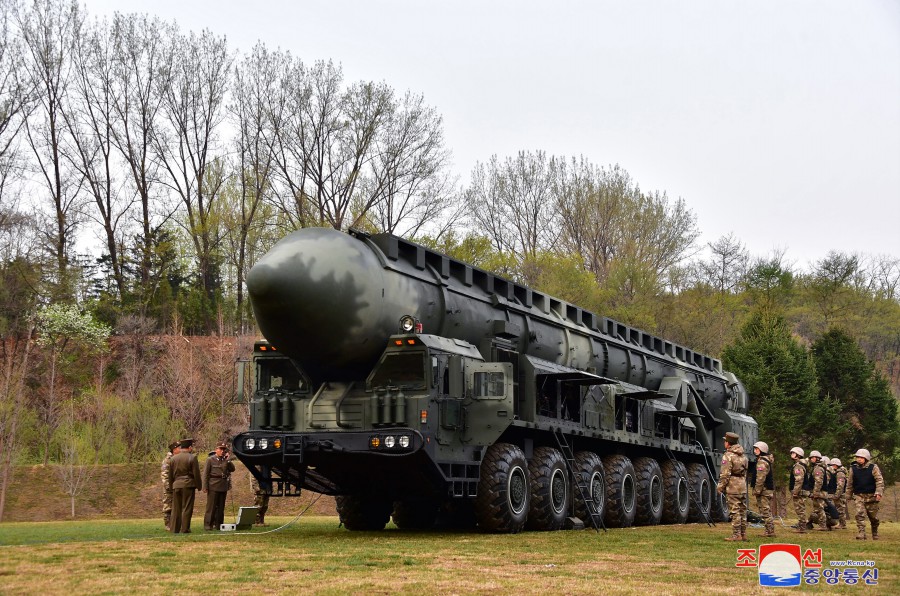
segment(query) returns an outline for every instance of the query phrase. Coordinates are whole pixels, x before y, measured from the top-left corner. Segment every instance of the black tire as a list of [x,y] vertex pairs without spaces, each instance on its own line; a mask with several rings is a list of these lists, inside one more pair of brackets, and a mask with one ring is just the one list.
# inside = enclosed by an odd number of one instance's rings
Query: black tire
[[699,463],[692,463],[687,465],[688,479],[690,480],[694,493],[693,497],[690,502],[688,521],[696,523],[706,523],[711,508],[713,491],[709,475],[704,465]]
[[664,500],[661,521],[666,524],[684,524],[688,518],[690,503],[690,495],[688,489],[689,479],[684,465],[680,461],[664,461],[661,467],[664,489]]
[[336,508],[342,523],[346,529],[353,531],[374,531],[383,530],[390,518],[392,506],[390,501],[375,499],[369,497],[354,495],[340,496],[335,497]]
[[422,500],[415,500],[395,501],[392,514],[393,523],[400,529],[405,530],[422,530],[431,528],[434,524],[438,514],[438,503],[433,500],[426,499]]
[[479,527],[485,531],[501,533],[516,533],[524,529],[530,506],[530,481],[527,461],[521,449],[515,445],[504,443],[497,443],[490,447],[482,460],[477,495],[475,501],[475,515]]
[[595,527],[589,511],[593,511],[599,515],[598,524],[603,519],[605,512],[606,495],[605,476],[602,461],[598,455],[592,452],[582,451],[575,454],[575,472],[580,478],[581,484],[587,487],[587,494],[582,496],[578,489],[574,489],[575,515],[580,518],[586,527]]
[[636,511],[636,499],[635,472],[631,461],[628,457],[621,455],[605,456],[602,461],[605,473],[606,495],[606,504],[605,519],[607,527],[629,527],[633,524]]
[[724,522],[730,521],[730,513],[728,508],[725,494],[720,494],[714,490],[713,494],[712,511],[711,513],[713,521]]
[[664,499],[663,482],[660,466],[655,459],[648,457],[641,457],[634,461],[636,485],[636,500],[635,525],[658,525],[661,520]]
[[534,448],[533,456],[529,463],[531,491],[531,502],[526,525],[528,529],[540,531],[553,531],[562,529],[567,518],[569,506],[569,480],[564,457],[558,449],[547,447]]

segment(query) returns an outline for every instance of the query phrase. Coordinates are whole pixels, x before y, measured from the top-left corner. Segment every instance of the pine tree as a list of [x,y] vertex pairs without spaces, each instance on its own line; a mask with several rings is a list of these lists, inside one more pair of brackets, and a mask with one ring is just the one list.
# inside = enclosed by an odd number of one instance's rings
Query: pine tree
[[787,452],[794,446],[800,446],[805,450],[818,449],[824,452],[834,449],[836,429],[843,430],[837,403],[831,397],[821,398],[814,363],[808,350],[792,336],[784,318],[780,313],[763,307],[751,314],[735,343],[726,347],[723,353],[723,365],[743,382],[750,396],[750,413],[759,423],[759,438],[769,444],[770,453],[776,454],[776,465],[779,477],[783,477],[787,469]]
[[898,404],[891,391],[889,383],[866,357],[856,341],[847,332],[833,327],[817,340],[812,347],[820,389],[820,397],[824,399],[835,399],[838,403],[842,420],[848,421],[843,428],[843,433],[836,437],[837,457],[847,458],[859,448],[866,448],[876,452],[883,472],[896,467],[892,465],[891,458],[900,444],[900,423],[898,419]]

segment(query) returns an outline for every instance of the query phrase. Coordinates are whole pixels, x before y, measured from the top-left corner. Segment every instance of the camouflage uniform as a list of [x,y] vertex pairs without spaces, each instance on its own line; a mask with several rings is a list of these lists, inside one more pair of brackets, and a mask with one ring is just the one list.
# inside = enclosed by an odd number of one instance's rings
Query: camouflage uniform
[[825,531],[830,529],[827,525],[827,516],[825,510],[825,504],[826,496],[824,490],[824,486],[826,479],[826,470],[820,459],[812,465],[812,469],[811,473],[813,480],[813,487],[810,496],[812,500],[812,511],[810,514],[810,521],[818,524],[818,530]]
[[870,521],[873,539],[878,539],[878,528],[880,523],[877,516],[879,509],[879,501],[884,491],[884,480],[879,467],[869,459],[864,465],[854,462],[851,467],[847,484],[847,495],[854,498],[856,512],[855,517],[858,531],[857,539],[866,539],[865,524],[867,516]]
[[170,463],[173,456],[171,445],[161,465],[161,479],[164,489],[164,493],[162,501],[162,510],[166,531],[170,530],[173,494],[169,481],[170,473]]
[[807,459],[796,459],[792,471],[790,486],[794,506],[798,519],[798,526],[797,531],[801,533],[806,532],[807,517],[806,510],[806,503],[809,495],[807,473],[809,463]]
[[753,488],[753,493],[756,497],[757,506],[759,514],[764,520],[766,537],[775,537],[774,523],[774,519],[772,515],[771,506],[774,495],[774,483],[772,473],[774,455],[765,454],[759,456],[756,461],[755,482]]
[[251,487],[255,494],[255,499],[254,504],[258,509],[255,524],[262,526],[266,525],[265,522],[265,515],[267,511],[270,496],[270,492],[262,488],[255,476],[251,473]]
[[848,516],[847,505],[847,471],[844,466],[840,466],[835,472],[836,478],[836,490],[834,498],[834,503],[839,513],[839,529],[846,529],[846,524]]
[[[746,476],[748,461],[740,444],[735,443],[728,446],[721,461],[721,470],[717,489],[719,493],[725,493],[731,518],[732,530],[732,536],[726,540],[732,541],[741,540],[746,540],[747,511]],[[728,435],[733,433],[727,433],[725,441],[729,441]]]

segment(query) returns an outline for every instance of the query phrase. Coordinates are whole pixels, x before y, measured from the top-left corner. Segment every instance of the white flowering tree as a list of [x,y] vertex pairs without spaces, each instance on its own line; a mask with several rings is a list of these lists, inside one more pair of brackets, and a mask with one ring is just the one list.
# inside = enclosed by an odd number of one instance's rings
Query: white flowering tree
[[79,423],[74,397],[63,401],[59,386],[59,366],[61,359],[71,351],[77,350],[100,354],[105,351],[111,330],[108,326],[98,322],[89,314],[81,312],[76,305],[68,304],[53,304],[42,309],[36,314],[37,344],[47,351],[48,369],[47,389],[41,413],[46,425],[45,450],[45,464],[49,458],[50,442],[55,430],[59,430],[60,448],[60,460],[57,473],[65,493],[70,497],[72,518],[75,516],[75,501],[90,481],[97,458],[96,438],[84,435],[91,427]]

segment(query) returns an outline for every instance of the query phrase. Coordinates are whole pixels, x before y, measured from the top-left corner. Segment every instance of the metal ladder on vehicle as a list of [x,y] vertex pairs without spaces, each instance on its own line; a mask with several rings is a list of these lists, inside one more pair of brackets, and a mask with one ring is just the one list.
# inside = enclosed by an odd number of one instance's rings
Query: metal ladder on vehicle
[[687,470],[685,465],[677,460],[667,445],[663,445],[664,452],[670,461],[676,464],[675,467],[687,487],[690,499],[692,500],[697,509],[702,515],[709,527],[715,527],[716,525],[712,518],[711,512],[712,510],[712,493],[710,496],[710,506],[707,511],[702,507],[701,498],[694,489],[690,480],[685,475],[681,473],[681,469]]
[[575,470],[576,462],[571,448],[566,440],[561,428],[557,427],[553,429],[553,434],[556,441],[565,458],[569,475],[577,489],[588,513],[595,531],[599,532],[601,527],[605,533],[606,529],[601,515],[596,509],[593,499],[589,499],[590,490],[581,477]]

